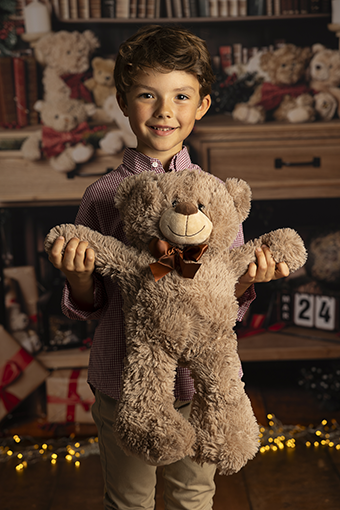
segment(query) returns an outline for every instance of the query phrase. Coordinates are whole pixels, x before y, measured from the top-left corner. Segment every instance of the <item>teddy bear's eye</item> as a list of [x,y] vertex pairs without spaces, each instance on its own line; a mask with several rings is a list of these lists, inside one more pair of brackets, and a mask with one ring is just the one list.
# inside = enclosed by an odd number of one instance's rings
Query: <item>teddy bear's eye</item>
[[282,68],[285,68],[286,66],[285,62],[284,64],[283,62],[281,65]]
[[67,50],[67,55],[71,54],[71,50]]
[[204,205],[200,203],[199,205],[198,203],[198,208],[201,212],[202,211],[206,208],[205,207]]
[[175,207],[177,206],[178,202],[179,201],[175,200],[172,202],[172,207],[176,208]]
[[77,124],[78,120],[77,116],[75,116],[73,117],[75,122],[76,122]]
[[57,114],[55,114],[54,118],[57,119],[59,118],[59,115]]
[[333,66],[332,63],[329,67],[330,70]]

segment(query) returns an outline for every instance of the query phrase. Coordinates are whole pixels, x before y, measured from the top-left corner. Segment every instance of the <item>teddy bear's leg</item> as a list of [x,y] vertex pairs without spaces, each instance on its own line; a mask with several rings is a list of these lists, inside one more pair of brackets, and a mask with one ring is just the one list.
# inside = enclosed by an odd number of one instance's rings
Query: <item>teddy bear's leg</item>
[[221,474],[231,474],[240,470],[257,452],[259,445],[259,429],[248,398],[244,390],[244,385],[240,377],[240,364],[236,349],[236,343],[235,339],[221,338],[200,352],[200,358],[193,361],[190,365],[195,382],[196,393],[193,400],[190,420],[196,431],[195,453],[192,459],[201,464],[205,462],[214,463]]
[[114,131],[109,132],[99,141],[99,145],[106,153],[111,154],[116,154],[120,152],[123,148],[123,134],[120,130],[116,130]]
[[117,414],[114,418],[114,428],[117,439],[121,447],[127,454],[139,456],[148,464],[161,465],[173,463],[193,453],[192,446],[196,440],[194,430],[187,420],[174,408],[174,381],[177,362],[162,350],[145,345],[139,344],[138,348],[128,349],[123,376],[123,386]]

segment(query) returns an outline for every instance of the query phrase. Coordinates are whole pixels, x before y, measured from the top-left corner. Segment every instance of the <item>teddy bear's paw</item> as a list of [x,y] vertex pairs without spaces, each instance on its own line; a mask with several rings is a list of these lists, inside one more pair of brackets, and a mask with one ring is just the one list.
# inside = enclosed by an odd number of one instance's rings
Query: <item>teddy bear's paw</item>
[[288,228],[284,228],[282,229],[278,229],[267,234],[261,237],[261,243],[267,245],[270,249],[275,262],[285,262],[291,272],[295,271],[305,264],[307,257],[307,252],[302,239],[295,230]]
[[72,153],[72,159],[77,163],[84,163],[88,161],[92,156],[94,152],[94,147],[91,145],[85,145],[81,143],[79,143],[73,148]]
[[337,101],[332,95],[325,92],[321,92],[315,95],[315,109],[321,119],[326,121],[330,120],[334,117],[337,107]]
[[116,131],[112,131],[106,134],[99,142],[100,147],[107,153],[110,154],[116,154],[120,152],[123,148],[123,146],[122,133],[118,130]]

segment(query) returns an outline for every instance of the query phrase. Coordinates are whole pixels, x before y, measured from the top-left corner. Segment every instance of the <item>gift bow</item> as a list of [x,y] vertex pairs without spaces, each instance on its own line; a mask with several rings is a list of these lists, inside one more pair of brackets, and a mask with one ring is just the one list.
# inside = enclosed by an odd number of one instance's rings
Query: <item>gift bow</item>
[[67,144],[74,145],[82,141],[85,133],[90,131],[90,128],[87,122],[84,121],[78,125],[74,130],[68,131],[59,132],[47,126],[43,126],[42,133],[42,146],[45,153],[48,158],[58,155],[65,150]]
[[161,240],[157,238],[153,238],[150,243],[149,246],[150,251],[153,256],[158,259],[157,262],[149,264],[152,273],[156,282],[171,271],[180,269],[182,276],[186,278],[193,278],[201,265],[197,263],[188,263],[184,261],[193,261],[197,262],[208,248],[206,244],[191,246],[182,249],[172,246],[166,241]]
[[0,397],[6,410],[9,411],[15,407],[20,402],[20,398],[19,398],[5,389],[12,384],[21,374],[30,363],[33,359],[24,349],[20,349],[11,359],[7,360],[5,365],[3,367],[2,374],[0,382]]

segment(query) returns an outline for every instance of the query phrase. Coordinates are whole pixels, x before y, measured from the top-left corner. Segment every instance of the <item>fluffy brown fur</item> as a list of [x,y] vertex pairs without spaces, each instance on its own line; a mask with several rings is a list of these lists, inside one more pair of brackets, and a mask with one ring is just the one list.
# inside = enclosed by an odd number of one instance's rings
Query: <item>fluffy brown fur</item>
[[[277,230],[237,248],[229,249],[237,234],[240,224],[249,214],[251,195],[249,186],[243,180],[229,179],[225,185],[209,174],[193,170],[156,175],[148,172],[124,180],[117,193],[115,202],[121,214],[131,246],[127,246],[111,237],[106,237],[83,226],[61,225],[51,230],[46,239],[45,248],[48,253],[58,235],[64,235],[66,243],[74,236],[87,241],[96,252],[96,270],[118,280],[124,300],[124,307],[127,351],[119,409],[114,421],[115,432],[122,447],[127,453],[140,456],[148,463],[156,465],[172,463],[188,455],[199,463],[215,463],[221,474],[230,474],[239,470],[256,454],[259,444],[259,429],[239,374],[240,365],[234,328],[238,309],[234,291],[238,278],[245,273],[250,262],[255,260],[255,248],[265,242],[271,249],[276,262],[285,261],[292,271],[303,265],[306,258],[303,242],[296,232],[290,229]],[[154,237],[166,239],[160,228],[160,220],[165,213],[175,215],[183,203],[197,207],[196,220],[212,224],[212,230],[205,242],[209,247],[199,261],[201,266],[193,279],[183,277],[175,269],[156,282],[148,265],[156,261],[149,251],[149,242]],[[174,409],[174,382],[177,365],[190,368],[194,379],[196,392],[189,421]],[[194,235],[182,243],[193,245]]]

